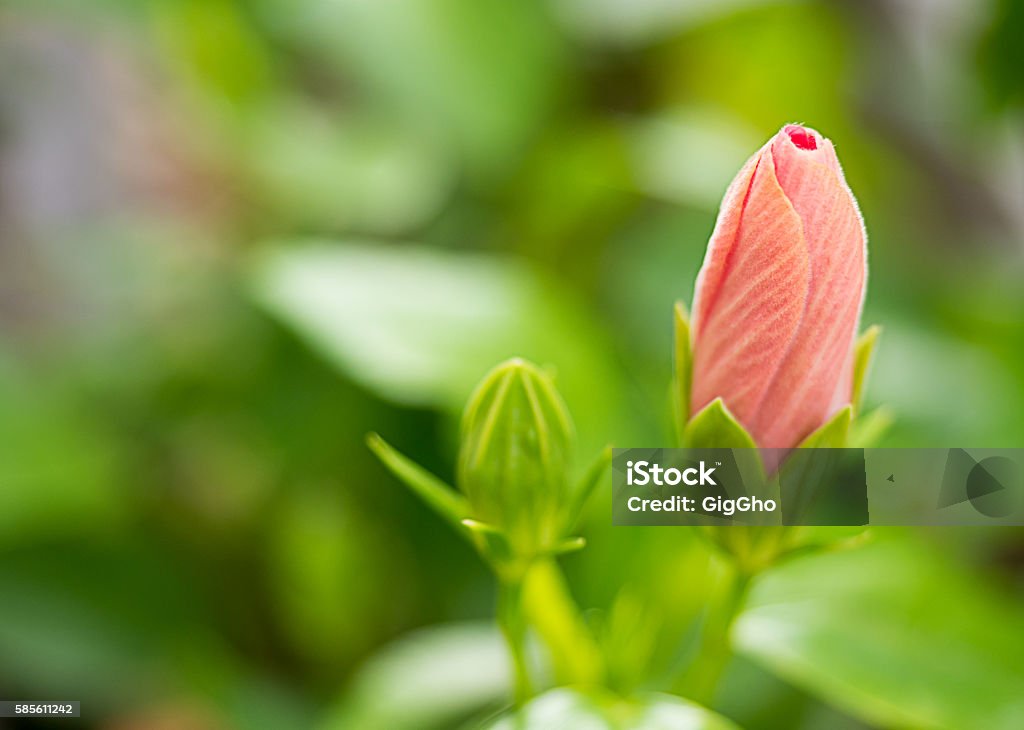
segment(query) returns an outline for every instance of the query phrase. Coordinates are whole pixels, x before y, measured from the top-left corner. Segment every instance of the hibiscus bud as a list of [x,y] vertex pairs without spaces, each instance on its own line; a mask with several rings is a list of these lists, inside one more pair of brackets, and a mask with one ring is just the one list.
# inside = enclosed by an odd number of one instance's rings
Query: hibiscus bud
[[562,518],[570,492],[567,482],[568,462],[572,439],[572,427],[567,410],[549,375],[533,365],[520,359],[512,359],[498,366],[486,376],[470,399],[463,418],[461,447],[458,462],[458,486],[466,494],[473,511],[473,518],[501,529],[518,554],[527,555],[549,548],[561,537]]
[[810,128],[788,124],[748,161],[726,192],[696,285],[691,330],[692,364],[691,417],[718,397],[761,447],[794,447],[851,400],[852,351],[866,284],[866,234],[855,200],[846,183],[831,141]]

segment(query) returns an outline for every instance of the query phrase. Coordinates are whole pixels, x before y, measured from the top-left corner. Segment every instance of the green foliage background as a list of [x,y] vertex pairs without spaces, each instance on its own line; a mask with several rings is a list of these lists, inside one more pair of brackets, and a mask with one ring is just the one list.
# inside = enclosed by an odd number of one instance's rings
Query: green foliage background
[[[896,415],[882,446],[1017,446],[1024,443],[1024,97],[1019,64],[1024,22],[1018,2],[854,2],[506,0],[8,0],[0,13],[0,697],[81,699],[89,728],[454,728],[499,709],[508,693],[507,661],[492,616],[493,582],[471,550],[381,468],[363,443],[371,429],[444,478],[453,476],[458,414],[475,382],[499,360],[518,354],[553,368],[578,428],[580,471],[601,446],[669,444],[673,301],[689,298],[722,191],[743,160],[786,121],[806,122],[833,139],[870,231],[870,277],[865,320],[885,327],[866,398]],[[862,548],[793,561],[758,583],[736,629],[737,650],[713,709],[745,728],[1024,728],[1024,534],[1019,529],[877,530]],[[622,693],[657,691],[681,660],[716,578],[708,547],[686,530],[611,529],[602,491],[583,526],[587,548],[561,561],[607,661],[609,689]],[[687,709],[651,702],[670,728]],[[566,700],[578,726],[596,709]]]

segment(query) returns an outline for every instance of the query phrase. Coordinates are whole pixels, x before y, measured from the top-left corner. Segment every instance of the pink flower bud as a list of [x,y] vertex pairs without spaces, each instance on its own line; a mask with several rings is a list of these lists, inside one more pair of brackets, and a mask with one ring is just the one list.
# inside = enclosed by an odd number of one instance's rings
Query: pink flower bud
[[748,161],[727,190],[696,286],[692,322],[693,362],[691,416],[719,397],[761,447],[794,447],[850,401],[853,346],[866,284],[866,234],[855,200],[846,183],[831,141],[810,128],[788,124]]

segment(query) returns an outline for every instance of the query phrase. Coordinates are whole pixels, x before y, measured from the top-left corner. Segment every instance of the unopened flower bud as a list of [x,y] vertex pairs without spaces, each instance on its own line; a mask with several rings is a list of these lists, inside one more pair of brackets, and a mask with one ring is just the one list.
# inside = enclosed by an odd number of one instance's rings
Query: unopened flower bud
[[866,234],[853,196],[847,186],[832,143],[811,128],[788,124],[746,163],[726,193],[698,280],[692,310],[692,389],[689,400],[691,416],[719,397],[760,447],[794,447],[852,400],[852,352],[866,283]]
[[485,377],[470,399],[463,417],[461,446],[458,463],[458,485],[470,501],[474,519],[501,528],[518,554],[528,555],[551,547],[559,538],[570,490],[567,480],[572,437],[572,425],[566,408],[549,375],[532,364],[519,359],[512,359],[498,366]]

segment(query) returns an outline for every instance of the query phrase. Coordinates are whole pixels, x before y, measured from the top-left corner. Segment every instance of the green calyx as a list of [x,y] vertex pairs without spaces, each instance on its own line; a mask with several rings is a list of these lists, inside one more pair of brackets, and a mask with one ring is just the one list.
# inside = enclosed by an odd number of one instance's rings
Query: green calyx
[[[674,311],[675,363],[673,399],[680,445],[686,448],[721,448],[748,449],[743,456],[761,462],[754,439],[729,410],[723,399],[717,398],[691,417],[692,358],[691,331],[686,307],[678,302]],[[861,527],[809,527],[791,528],[779,526],[702,527],[701,533],[725,553],[744,574],[754,574],[788,557],[826,549],[839,549],[862,540],[865,532]],[[831,419],[805,438],[796,448],[869,447],[879,439],[892,420],[884,406],[866,414],[862,410],[866,381],[881,328],[876,325],[870,327],[859,336],[854,346],[851,403],[834,414]],[[761,463],[760,469],[764,478],[772,478]]]
[[573,446],[573,424],[549,373],[519,358],[503,362],[486,375],[471,395],[463,416],[455,489],[403,456],[376,434],[368,436],[368,445],[385,466],[419,497],[464,536],[497,571],[519,573],[531,562],[582,548],[584,540],[571,535],[580,514],[611,461],[611,449],[606,449],[575,485],[570,480],[570,457]]
[[[673,388],[673,403],[681,446],[692,448],[755,448],[755,441],[729,410],[725,402],[719,397],[691,417],[692,360],[691,331],[687,310],[683,303],[677,301],[674,312],[675,354]],[[803,441],[798,448],[859,446],[866,447],[878,439],[888,425],[890,417],[887,411],[880,409],[868,414],[862,414],[864,391],[875,348],[882,328],[873,324],[859,336],[854,346],[851,403]]]

